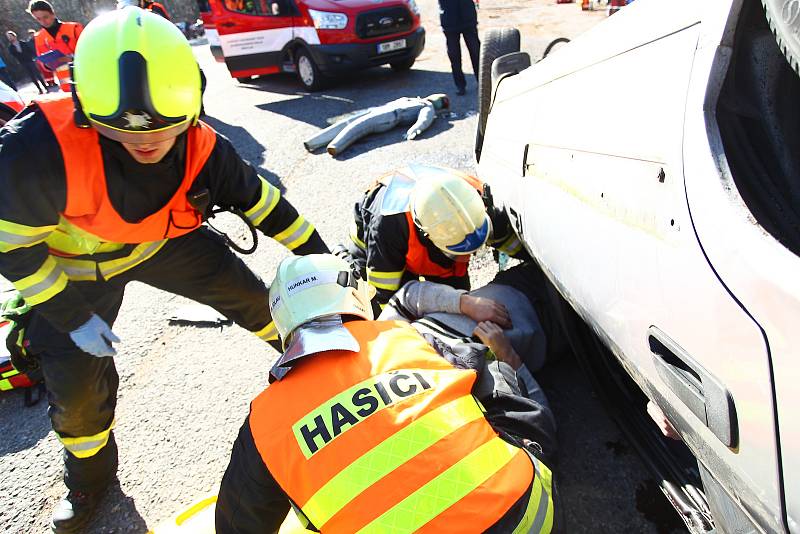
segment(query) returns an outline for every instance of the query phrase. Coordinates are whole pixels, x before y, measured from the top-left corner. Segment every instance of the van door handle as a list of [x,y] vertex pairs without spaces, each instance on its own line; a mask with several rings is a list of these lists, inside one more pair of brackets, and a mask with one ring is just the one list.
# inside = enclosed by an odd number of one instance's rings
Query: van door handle
[[230,28],[236,26],[236,23],[232,22],[222,22],[224,23],[220,23],[219,26],[227,28]]
[[722,443],[731,448],[738,447],[738,422],[734,400],[728,389],[678,344],[657,327],[651,326],[648,330],[648,343],[653,356],[656,369],[661,379],[703,424],[707,426]]

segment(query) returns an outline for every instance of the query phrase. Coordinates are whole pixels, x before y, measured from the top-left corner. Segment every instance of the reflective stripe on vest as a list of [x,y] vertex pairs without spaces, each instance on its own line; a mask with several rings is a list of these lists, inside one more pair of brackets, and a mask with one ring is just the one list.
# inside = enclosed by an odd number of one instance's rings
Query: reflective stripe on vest
[[216,142],[216,133],[208,126],[201,122],[188,130],[186,146],[186,167],[184,177],[176,192],[167,204],[138,223],[127,223],[115,210],[108,196],[102,156],[97,132],[92,128],[78,128],[73,122],[73,103],[70,95],[38,98],[37,103],[47,119],[59,143],[65,167],[67,191],[66,206],[62,216],[71,224],[103,241],[128,244],[152,242],[184,235],[199,227],[202,222],[201,214],[190,205],[187,194],[198,174],[205,164]]
[[433,261],[430,257],[426,248],[419,239],[416,231],[417,229],[410,211],[405,212],[409,231],[408,250],[406,254],[406,269],[410,272],[420,276],[429,276],[442,278],[457,277],[463,277],[467,275],[468,266],[468,262],[453,261],[451,267],[444,267]]
[[298,362],[284,379],[271,385],[252,402],[250,425],[256,446],[272,476],[313,525],[325,532],[377,532],[400,531],[429,530],[433,524],[441,532],[483,531],[499,520],[528,490],[534,480],[534,467],[527,453],[501,440],[485,419],[477,402],[471,395],[475,372],[456,369],[438,355],[410,325],[400,322],[353,321],[345,325],[362,347],[359,353],[336,351],[319,353]]

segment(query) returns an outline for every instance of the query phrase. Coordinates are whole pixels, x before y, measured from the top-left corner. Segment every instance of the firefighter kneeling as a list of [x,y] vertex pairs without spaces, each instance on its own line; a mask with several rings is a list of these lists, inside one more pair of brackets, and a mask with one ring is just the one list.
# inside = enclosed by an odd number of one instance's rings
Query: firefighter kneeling
[[541,421],[543,406],[521,395],[513,370],[505,364],[486,366],[486,346],[466,341],[452,346],[431,336],[423,337],[412,323],[372,320],[370,297],[375,290],[351,272],[348,262],[331,255],[311,255],[283,260],[270,290],[270,309],[286,350],[270,371],[271,385],[252,402],[250,415],[242,426],[222,483],[216,510],[217,534],[277,532],[292,504],[307,528],[328,532],[525,532],[546,533],[554,530],[554,492],[551,470],[543,463],[551,461],[555,451],[542,449],[539,443],[552,443],[553,424]]

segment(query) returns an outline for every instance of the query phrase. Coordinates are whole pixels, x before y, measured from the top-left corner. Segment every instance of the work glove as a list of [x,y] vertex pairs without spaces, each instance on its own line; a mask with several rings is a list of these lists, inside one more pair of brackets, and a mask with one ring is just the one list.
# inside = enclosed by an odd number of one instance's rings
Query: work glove
[[116,352],[110,343],[115,342],[120,342],[120,340],[111,330],[107,323],[96,314],[92,314],[91,318],[85,323],[69,334],[76,346],[85,352],[96,357],[107,357],[116,355]]

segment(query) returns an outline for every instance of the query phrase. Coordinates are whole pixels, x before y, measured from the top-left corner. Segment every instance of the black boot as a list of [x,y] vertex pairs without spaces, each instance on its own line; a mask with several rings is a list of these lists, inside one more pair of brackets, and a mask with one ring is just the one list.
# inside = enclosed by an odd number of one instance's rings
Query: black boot
[[70,490],[56,505],[51,520],[51,528],[54,533],[59,534],[71,534],[77,532],[90,521],[96,508],[102,494],[95,493],[89,494],[74,490]]

